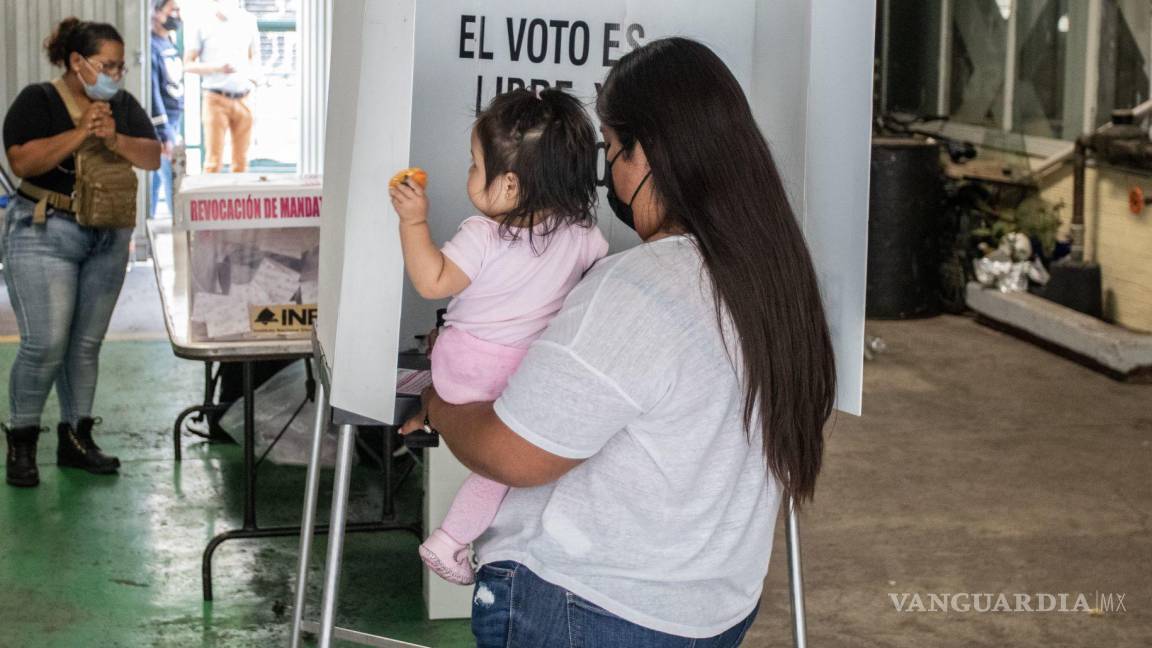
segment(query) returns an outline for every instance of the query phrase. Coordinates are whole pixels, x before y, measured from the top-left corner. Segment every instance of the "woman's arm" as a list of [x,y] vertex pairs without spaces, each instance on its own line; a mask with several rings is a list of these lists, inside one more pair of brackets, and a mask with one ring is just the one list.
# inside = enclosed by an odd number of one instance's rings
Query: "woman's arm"
[[[508,486],[523,488],[544,485],[555,481],[581,463],[582,459],[571,459],[552,454],[530,443],[504,424],[494,411],[491,402],[454,405],[441,400],[432,387],[425,392],[424,401],[429,422],[439,433],[454,455],[473,472]],[[405,431],[419,428],[423,421],[423,415],[403,426]]]
[[135,137],[117,133],[105,143],[115,142],[108,148],[129,161],[134,166],[143,170],[152,171],[159,169],[162,146],[158,139]]
[[12,172],[20,178],[29,178],[38,176],[48,172],[74,153],[81,146],[88,136],[88,132],[79,127],[54,136],[32,140],[20,145],[11,146],[7,150],[8,159]]
[[[97,121],[93,134],[103,140],[106,147],[138,168],[149,171],[157,170],[160,165],[161,142],[155,138],[155,131],[147,112],[129,94],[119,109],[127,111],[126,128],[129,134],[118,132],[116,122],[111,113]],[[140,136],[147,132],[151,136]]]
[[470,285],[471,279],[434,244],[427,223],[427,200],[422,189],[405,183],[388,190],[400,219],[400,235],[406,271],[419,294],[426,299],[439,299],[456,295]]

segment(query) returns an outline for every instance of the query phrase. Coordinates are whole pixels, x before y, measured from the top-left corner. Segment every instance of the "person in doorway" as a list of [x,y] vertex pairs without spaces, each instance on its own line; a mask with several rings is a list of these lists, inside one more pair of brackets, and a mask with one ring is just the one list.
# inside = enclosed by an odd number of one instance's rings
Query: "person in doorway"
[[259,35],[255,17],[232,0],[212,0],[202,23],[186,42],[185,71],[202,76],[203,104],[203,123],[205,139],[204,173],[217,173],[221,171],[224,145],[227,136],[231,142],[231,172],[236,173],[247,171],[247,157],[254,121],[251,105],[251,95],[255,87],[257,66],[255,61],[259,50]]
[[643,240],[639,246],[601,260],[574,289],[541,337],[534,342],[496,402],[451,404],[430,387],[423,412],[403,429],[436,428],[451,451],[472,471],[511,487],[488,531],[476,541],[478,563],[472,618],[473,632],[481,648],[577,645],[602,647],[683,646],[726,648],[740,644],[758,609],[780,506],[791,497],[798,505],[813,496],[823,456],[823,426],[831,413],[836,386],[833,350],[813,263],[774,162],[738,80],[716,54],[696,41],[674,38],[653,41],[625,55],[612,67],[596,101],[609,163],[606,172],[609,206]]
[[152,18],[151,53],[152,91],[151,112],[154,124],[163,148],[160,168],[153,176],[151,191],[150,216],[155,216],[159,195],[162,189],[170,213],[174,211],[174,182],[171,157],[175,146],[180,142],[184,105],[183,60],[174,42],[175,34],[182,24],[178,0],[155,0]]
[[[112,25],[67,18],[44,43],[50,62],[65,69],[62,79],[26,86],[10,107],[3,123],[4,144],[10,168],[22,181],[0,232],[0,261],[20,332],[20,344],[9,375],[10,425],[5,427],[7,440],[6,483],[29,488],[39,483],[36,455],[42,413],[48,394],[55,384],[60,406],[57,465],[81,468],[96,474],[116,474],[120,460],[103,453],[93,440],[93,428],[100,421],[92,416],[97,377],[99,352],[124,279],[136,211],[115,216],[114,222],[128,225],[100,227],[81,225],[74,204],[78,169],[87,178],[90,167],[78,168],[73,156],[83,154],[87,163],[103,170],[117,169],[130,178],[133,189],[92,199],[108,206],[135,203],[135,178],[124,161],[137,168],[150,171],[159,168],[161,148],[147,112],[121,85],[125,69],[123,39]],[[98,191],[120,192],[115,182],[106,182]]]

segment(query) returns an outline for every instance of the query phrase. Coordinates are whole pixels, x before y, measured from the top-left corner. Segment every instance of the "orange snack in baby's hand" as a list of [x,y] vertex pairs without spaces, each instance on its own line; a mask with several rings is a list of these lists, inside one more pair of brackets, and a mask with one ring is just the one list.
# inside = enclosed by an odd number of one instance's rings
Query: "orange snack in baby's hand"
[[427,173],[422,169],[418,167],[411,167],[403,170],[394,175],[389,182],[389,188],[395,188],[410,179],[421,188],[425,188],[427,183]]

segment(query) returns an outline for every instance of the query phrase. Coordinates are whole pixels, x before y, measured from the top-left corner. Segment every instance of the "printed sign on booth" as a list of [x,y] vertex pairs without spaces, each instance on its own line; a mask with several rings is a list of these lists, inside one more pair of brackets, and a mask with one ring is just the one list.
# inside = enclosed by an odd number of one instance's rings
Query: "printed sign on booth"
[[[520,89],[562,88],[585,103],[594,118],[594,100],[611,66],[630,51],[657,38],[676,35],[703,41],[723,58],[746,89],[750,86],[756,3],[750,0],[725,3],[723,12],[702,3],[671,3],[647,0],[622,3],[608,0],[547,4],[522,0],[494,0],[481,3],[464,0],[448,0],[416,4],[415,72],[410,163],[429,172],[430,229],[436,242],[449,240],[461,222],[474,211],[464,187],[468,167],[470,132],[476,113],[500,93]],[[405,296],[400,338],[402,343],[425,331],[439,305],[421,299],[409,288]],[[601,189],[599,225],[615,253],[640,242],[634,233],[616,220],[608,209]]]

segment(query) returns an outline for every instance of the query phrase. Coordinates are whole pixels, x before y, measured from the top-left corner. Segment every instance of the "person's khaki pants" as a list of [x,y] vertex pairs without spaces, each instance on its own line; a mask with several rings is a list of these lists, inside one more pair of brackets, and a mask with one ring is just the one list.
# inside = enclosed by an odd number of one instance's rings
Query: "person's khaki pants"
[[226,134],[231,133],[231,172],[246,172],[248,164],[247,154],[251,139],[253,116],[248,103],[248,97],[233,99],[214,92],[205,92],[203,105],[205,141],[205,152],[204,173],[218,173],[220,169]]

